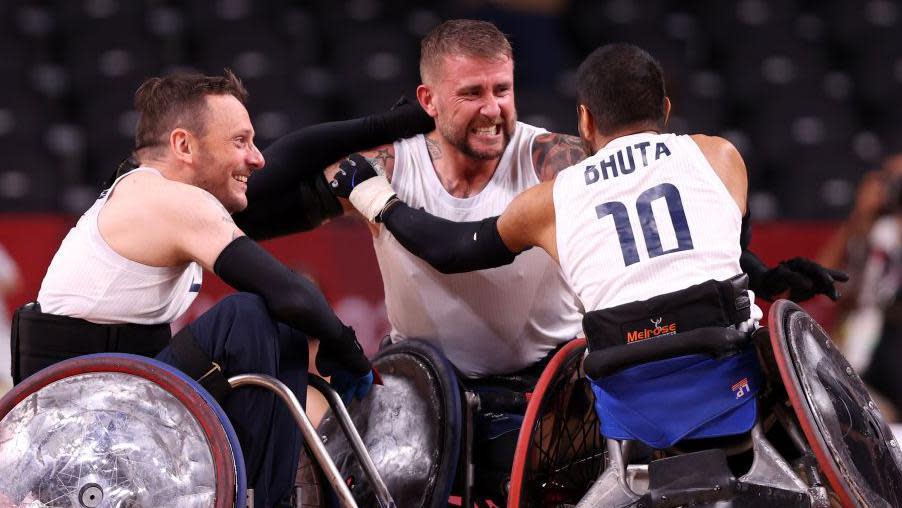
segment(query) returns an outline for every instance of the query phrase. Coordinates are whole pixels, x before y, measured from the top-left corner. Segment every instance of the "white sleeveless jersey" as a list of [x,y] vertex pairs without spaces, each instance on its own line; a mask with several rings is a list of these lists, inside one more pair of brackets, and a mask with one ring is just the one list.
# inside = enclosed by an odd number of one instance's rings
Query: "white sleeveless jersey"
[[102,324],[124,323],[145,324],[158,324],[171,322],[185,312],[198,294],[202,281],[202,268],[195,262],[173,267],[155,267],[137,263],[116,253],[101,236],[98,226],[99,213],[120,180],[140,171],[159,173],[156,169],[141,167],[120,177],[104,192],[68,233],[54,257],[41,286],[38,297],[42,312],[79,318]]
[[641,133],[615,139],[593,156],[561,172],[554,183],[553,198],[556,217],[557,242],[560,264],[567,280],[580,299],[586,311],[599,310],[679,290],[710,279],[723,280],[739,274],[741,212],[725,186],[691,137],[684,135]]
[[[437,346],[463,374],[474,377],[511,372],[524,368],[541,359],[558,344],[573,338],[581,332],[580,316],[575,296],[569,291],[556,264],[545,252],[535,249],[520,254],[511,265],[468,273],[444,275],[410,253],[382,226],[374,243],[385,289],[387,310],[393,342],[415,337]],[[477,196],[457,199],[448,193],[438,179],[422,135],[401,140],[394,144],[395,158],[392,186],[400,198],[410,206],[453,221],[476,221],[501,214],[516,195],[539,182],[532,160],[532,144],[535,137],[548,131],[517,122],[515,131],[491,180]]]

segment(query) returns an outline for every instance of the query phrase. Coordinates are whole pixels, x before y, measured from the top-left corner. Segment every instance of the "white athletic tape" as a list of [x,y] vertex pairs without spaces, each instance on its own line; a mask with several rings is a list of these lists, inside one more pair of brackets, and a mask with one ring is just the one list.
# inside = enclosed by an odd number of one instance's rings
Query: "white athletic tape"
[[763,317],[763,311],[755,303],[755,295],[753,290],[747,290],[748,295],[751,303],[750,314],[750,318],[744,322],[737,325],[738,330],[745,333],[752,333],[759,328],[759,322]]
[[387,203],[395,196],[395,192],[386,178],[382,175],[378,175],[367,180],[357,185],[350,194],[349,199],[358,211],[371,222],[375,222],[375,218],[380,214]]

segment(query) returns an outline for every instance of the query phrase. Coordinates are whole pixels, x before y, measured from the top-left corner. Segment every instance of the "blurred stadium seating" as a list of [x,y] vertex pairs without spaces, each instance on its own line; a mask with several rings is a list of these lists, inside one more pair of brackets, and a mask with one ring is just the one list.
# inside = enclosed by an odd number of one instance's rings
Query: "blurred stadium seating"
[[837,1],[795,0],[646,0],[579,0],[539,2],[421,2],[410,0],[0,0],[0,156],[0,211],[40,211],[80,213],[92,202],[99,186],[131,149],[135,117],[130,107],[134,90],[145,77],[183,67],[213,73],[230,66],[244,79],[251,93],[250,106],[262,147],[294,127],[386,109],[403,92],[411,95],[417,82],[418,39],[442,19],[473,16],[494,21],[512,37],[517,61],[517,90],[520,118],[554,130],[575,133],[573,76],[580,59],[598,44],[620,40],[640,45],[662,60],[674,106],[673,131],[720,134],[736,142],[749,164],[754,212],[760,219],[833,219],[846,215],[859,177],[885,154],[901,149],[899,117],[902,112],[902,39],[899,35],[901,6],[889,0]]

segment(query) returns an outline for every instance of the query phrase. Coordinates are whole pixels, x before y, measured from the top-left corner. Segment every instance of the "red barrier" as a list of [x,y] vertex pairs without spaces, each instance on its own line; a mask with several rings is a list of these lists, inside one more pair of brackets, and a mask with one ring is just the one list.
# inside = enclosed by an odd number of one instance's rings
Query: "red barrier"
[[[314,231],[264,242],[265,247],[288,266],[315,279],[340,317],[356,329],[367,352],[373,352],[379,340],[389,329],[385,312],[381,278],[373,250],[370,233],[362,222],[348,218],[342,218]],[[23,279],[22,287],[6,299],[10,310],[35,298],[48,265],[60,242],[76,219],[68,216],[47,214],[0,214],[0,241],[19,265]],[[835,224],[826,222],[782,222],[756,225],[751,248],[769,265],[790,257],[799,255],[814,257],[835,228]],[[192,319],[232,290],[212,273],[206,273],[202,291],[187,315],[175,325],[179,327],[188,319]],[[818,297],[803,307],[819,321],[828,320],[832,305],[826,298]]]

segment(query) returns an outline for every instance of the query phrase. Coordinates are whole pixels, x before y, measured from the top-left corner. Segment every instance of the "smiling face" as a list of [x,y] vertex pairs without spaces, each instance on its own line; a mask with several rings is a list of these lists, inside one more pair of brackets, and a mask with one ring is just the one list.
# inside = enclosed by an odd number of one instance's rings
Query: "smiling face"
[[429,90],[429,105],[427,109],[435,118],[438,131],[447,142],[465,155],[480,160],[490,160],[500,158],[514,131],[516,120],[513,78],[513,60],[503,54],[494,59],[463,56],[444,56],[429,84],[422,85]]
[[251,173],[262,168],[265,163],[263,156],[254,144],[254,130],[247,111],[240,101],[231,95],[206,95],[205,127],[203,135],[198,137],[198,152],[195,156],[195,172],[193,184],[209,192],[220,201],[230,213],[235,213],[247,207],[247,180]]

